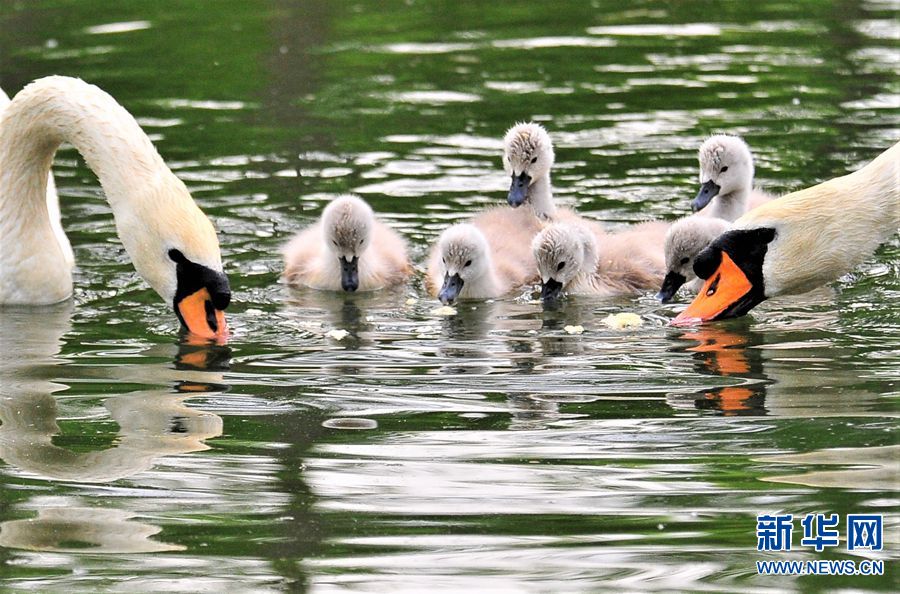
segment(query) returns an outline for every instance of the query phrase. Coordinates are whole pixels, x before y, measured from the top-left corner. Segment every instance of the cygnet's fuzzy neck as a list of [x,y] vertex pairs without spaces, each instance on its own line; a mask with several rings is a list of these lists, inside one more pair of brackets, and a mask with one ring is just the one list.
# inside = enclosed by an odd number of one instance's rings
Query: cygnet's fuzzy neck
[[709,207],[709,216],[730,221],[734,221],[744,214],[748,210],[751,190],[750,186],[739,188],[727,194],[720,194],[713,198]]
[[542,220],[553,221],[557,214],[557,209],[554,201],[549,171],[545,176],[537,179],[533,182],[528,191],[529,203],[535,215]]

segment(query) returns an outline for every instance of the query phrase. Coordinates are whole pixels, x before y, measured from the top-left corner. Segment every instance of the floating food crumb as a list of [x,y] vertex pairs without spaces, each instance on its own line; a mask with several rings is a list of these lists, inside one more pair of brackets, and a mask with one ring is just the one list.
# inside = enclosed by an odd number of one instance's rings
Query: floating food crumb
[[457,315],[457,309],[453,307],[449,306],[443,306],[435,309],[430,312],[434,315],[449,316]]
[[348,331],[341,329],[333,329],[328,332],[325,335],[335,340],[340,341],[347,337],[350,333]]
[[417,299],[415,298],[411,297],[406,300],[406,305],[414,305],[417,303]]
[[617,314],[611,314],[602,320],[605,325],[612,329],[618,330],[630,328],[637,328],[643,326],[643,321],[639,315],[632,313],[621,313]]
[[582,334],[585,330],[582,325],[568,325],[564,327],[564,331],[569,334]]

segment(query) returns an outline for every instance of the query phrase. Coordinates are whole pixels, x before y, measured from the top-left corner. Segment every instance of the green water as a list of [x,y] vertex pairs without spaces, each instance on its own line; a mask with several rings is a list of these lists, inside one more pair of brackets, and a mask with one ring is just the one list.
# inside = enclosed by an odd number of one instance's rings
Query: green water
[[[900,138],[897,1],[616,2],[184,2],[0,1],[0,85],[9,93],[48,73],[79,76],[104,88],[129,108],[217,226],[234,293],[228,347],[182,345],[173,314],[132,270],[96,179],[72,148],[58,153],[55,169],[66,227],[78,260],[74,303],[51,308],[0,311],[0,588],[12,591],[552,591],[895,591],[898,586],[898,382],[900,378],[900,243],[895,236],[854,274],[809,295],[765,303],[748,318],[687,331],[666,327],[685,302],[661,306],[649,294],[635,300],[569,299],[560,311],[513,299],[462,307],[455,318],[436,318],[419,280],[397,293],[350,297],[290,291],[279,283],[281,245],[339,192],[357,192],[408,238],[419,262],[442,228],[504,198],[508,182],[500,167],[500,137],[513,121],[533,119],[546,124],[556,144],[555,190],[558,202],[613,225],[684,215],[696,190],[696,148],[714,130],[743,134],[755,151],[759,185],[780,194],[853,170]],[[885,551],[848,553],[845,541],[820,553],[800,545],[799,517],[811,512],[842,514],[857,513],[885,514]],[[755,560],[820,559],[886,560],[881,577],[759,577]],[[792,552],[756,552],[756,514],[791,513],[797,518]],[[633,310],[646,320],[642,329],[621,334],[602,328],[602,317]],[[378,428],[354,431],[333,426],[343,416],[373,420]],[[323,335],[335,327],[351,333],[340,343]],[[566,324],[583,324],[583,335],[566,335]]]

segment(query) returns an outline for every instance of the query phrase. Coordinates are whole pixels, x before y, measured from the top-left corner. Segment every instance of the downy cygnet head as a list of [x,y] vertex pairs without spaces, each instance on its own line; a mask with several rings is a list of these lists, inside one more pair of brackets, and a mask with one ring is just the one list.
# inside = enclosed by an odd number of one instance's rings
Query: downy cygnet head
[[585,272],[591,272],[597,267],[597,249],[596,242],[590,231],[579,225],[563,223],[555,223],[544,228],[532,241],[532,248],[542,283],[541,299],[546,302],[556,300],[566,288],[576,277]]
[[450,305],[460,298],[471,297],[480,297],[480,288],[491,276],[491,263],[488,243],[481,231],[471,224],[457,224],[444,231],[439,240],[438,246],[443,272],[443,281],[438,297],[443,304]]
[[708,205],[710,201],[718,195],[726,195],[743,188],[749,189],[752,185],[754,173],[753,157],[748,146],[740,137],[728,135],[715,135],[704,141],[699,150],[699,163],[700,167],[699,180],[701,186],[698,194],[692,203],[692,211],[698,212]]
[[350,195],[335,198],[324,210],[322,216],[323,233],[328,250],[339,260],[341,268],[341,286],[343,290],[350,292],[356,291],[359,286],[359,275],[358,268],[360,257],[370,244],[372,229],[374,225],[374,214],[370,206],[360,198]]
[[664,248],[667,272],[657,297],[663,304],[670,301],[682,285],[696,278],[693,267],[696,256],[716,238],[723,233],[730,227],[730,223],[722,219],[710,217],[691,216],[680,220],[673,224],[668,231],[665,240]]
[[518,123],[507,131],[504,140],[503,164],[505,170],[511,177],[511,185],[507,201],[512,207],[517,207],[528,201],[530,188],[536,181],[549,175],[555,157],[551,140],[548,133],[541,125],[534,123]]

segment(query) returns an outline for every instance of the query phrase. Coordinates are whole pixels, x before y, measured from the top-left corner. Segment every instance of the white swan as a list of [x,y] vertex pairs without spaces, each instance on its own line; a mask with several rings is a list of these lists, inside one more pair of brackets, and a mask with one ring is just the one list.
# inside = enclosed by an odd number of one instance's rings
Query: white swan
[[706,280],[696,299],[671,322],[675,325],[683,325],[743,315],[762,301],[773,296],[802,293],[834,280],[860,263],[900,227],[900,142],[857,171],[784,196],[750,211],[735,222],[732,229],[720,236],[696,258],[694,269],[698,276]]
[[99,178],[115,217],[118,234],[139,273],[166,302],[171,303],[180,321],[194,334],[207,338],[223,338],[228,334],[223,311],[230,301],[230,289],[222,267],[218,242],[211,222],[195,204],[183,183],[169,170],[134,118],[107,93],[78,79],[54,76],[37,80],[18,93],[0,115],[0,304],[47,304],[65,300],[72,295],[72,265],[59,232],[55,232],[48,206],[47,181],[54,153],[63,141],[73,143]]
[[436,296],[446,305],[460,299],[482,299],[499,297],[519,287],[537,281],[537,271],[532,254],[528,247],[531,240],[540,229],[540,224],[533,214],[526,210],[502,207],[484,211],[470,223],[455,225],[444,231],[432,249],[426,277],[427,288],[432,296]]
[[722,218],[689,216],[676,221],[669,229],[665,238],[664,249],[666,264],[666,274],[657,297],[663,303],[670,301],[681,286],[687,284],[688,290],[696,293],[703,284],[703,280],[698,278],[692,269],[696,256],[716,238],[727,230],[731,224]]
[[348,195],[336,198],[326,206],[319,221],[296,235],[284,248],[285,266],[284,276],[290,284],[325,290],[340,291],[369,291],[397,285],[406,281],[412,270],[408,257],[405,243],[398,234],[376,218],[370,206],[359,197]]
[[645,250],[649,239],[656,237],[656,243],[661,243],[666,227],[665,223],[648,223],[640,224],[617,233],[605,234],[599,237],[590,228],[580,224],[567,221],[548,225],[533,239],[532,248],[542,284],[541,297],[545,302],[555,300],[564,292],[573,295],[595,295],[600,296],[633,295],[647,289],[656,287],[662,279],[662,266],[653,249],[648,254]]
[[698,155],[700,168],[699,179],[701,186],[699,193],[692,203],[693,212],[702,211],[707,216],[733,221],[749,210],[771,200],[772,196],[760,190],[753,188],[754,170],[753,156],[747,144],[740,137],[721,134],[712,136],[701,145]]

